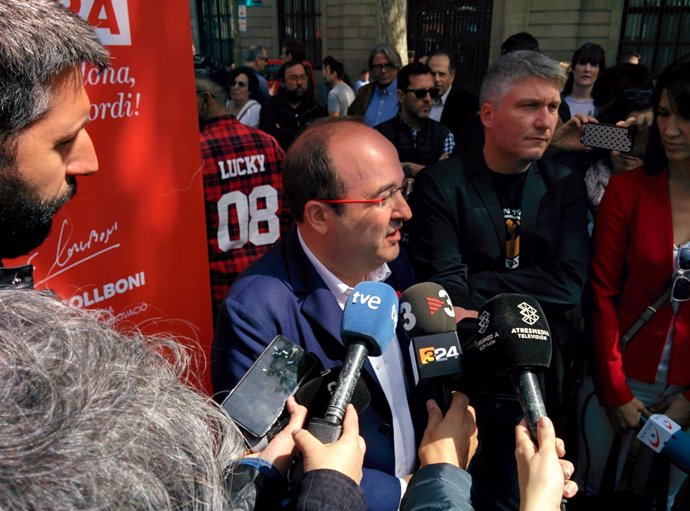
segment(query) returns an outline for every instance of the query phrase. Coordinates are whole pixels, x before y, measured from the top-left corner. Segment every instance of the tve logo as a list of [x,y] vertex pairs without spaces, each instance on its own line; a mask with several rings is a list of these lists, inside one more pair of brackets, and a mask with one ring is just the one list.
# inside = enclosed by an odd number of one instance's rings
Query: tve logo
[[95,29],[96,34],[105,46],[131,46],[131,40],[130,23],[128,9],[128,0],[58,0],[65,6],[89,22]]
[[363,305],[367,305],[371,310],[377,310],[381,304],[381,299],[379,296],[371,295],[367,295],[363,294],[358,291],[355,291],[352,296],[352,303],[355,304],[359,303]]

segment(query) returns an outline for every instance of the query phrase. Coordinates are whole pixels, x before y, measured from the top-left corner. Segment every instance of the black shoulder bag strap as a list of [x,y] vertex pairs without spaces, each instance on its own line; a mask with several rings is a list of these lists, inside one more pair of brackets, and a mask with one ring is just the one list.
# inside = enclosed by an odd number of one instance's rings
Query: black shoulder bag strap
[[670,299],[673,281],[671,281],[662,294],[650,305],[642,312],[635,322],[621,338],[620,341],[620,348],[622,352],[633,337],[655,314],[662,305]]

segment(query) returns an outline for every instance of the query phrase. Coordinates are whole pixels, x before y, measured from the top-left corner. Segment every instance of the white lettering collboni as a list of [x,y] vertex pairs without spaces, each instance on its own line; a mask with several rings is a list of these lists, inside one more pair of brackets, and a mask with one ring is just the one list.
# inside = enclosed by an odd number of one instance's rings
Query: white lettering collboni
[[131,38],[130,22],[128,10],[128,0],[58,0],[65,6],[93,25],[96,34],[104,46],[128,46],[132,45]]
[[124,294],[136,288],[145,286],[145,273],[142,271],[132,275],[121,278],[114,282],[103,284],[103,285],[73,296],[67,300],[67,304],[71,307],[78,308],[88,307],[105,301],[117,295]]
[[[217,241],[219,249],[224,252],[243,247],[248,241],[256,246],[260,246],[275,243],[280,237],[280,223],[277,215],[278,207],[278,195],[276,189],[269,185],[262,185],[253,189],[249,196],[238,190],[224,194],[217,203],[218,221]],[[230,208],[235,207],[239,232],[237,238],[232,240],[230,230]],[[260,232],[260,222],[266,222],[267,232]],[[265,201],[265,209],[258,209],[259,200]]]

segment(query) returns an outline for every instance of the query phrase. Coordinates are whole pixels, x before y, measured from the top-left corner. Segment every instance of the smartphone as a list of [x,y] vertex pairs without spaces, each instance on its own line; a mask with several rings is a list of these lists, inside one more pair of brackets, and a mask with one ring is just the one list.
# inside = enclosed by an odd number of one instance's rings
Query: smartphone
[[584,134],[581,139],[582,144],[589,147],[611,150],[615,150],[624,153],[629,153],[633,148],[636,130],[632,127],[626,128],[608,124],[598,123],[589,123],[585,125]]
[[247,440],[251,444],[265,437],[283,410],[288,397],[294,394],[315,363],[314,357],[308,356],[304,350],[282,335],[278,335],[272,340],[264,351],[223,401],[222,406],[233,420],[244,432],[248,432],[255,439]]

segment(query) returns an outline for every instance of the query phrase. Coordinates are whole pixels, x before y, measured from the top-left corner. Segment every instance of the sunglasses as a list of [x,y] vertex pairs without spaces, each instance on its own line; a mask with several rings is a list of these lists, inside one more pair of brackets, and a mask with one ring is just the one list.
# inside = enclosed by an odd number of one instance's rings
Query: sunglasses
[[435,88],[429,89],[406,89],[405,92],[408,93],[410,92],[414,94],[417,99],[424,99],[428,94],[432,100],[439,96],[439,89]]
[[671,297],[672,301],[681,302],[690,300],[690,247],[681,247],[678,253],[678,269],[675,274],[673,282]]
[[234,81],[232,84],[232,86],[236,86],[240,88],[244,88],[247,87],[247,83],[239,81]]

